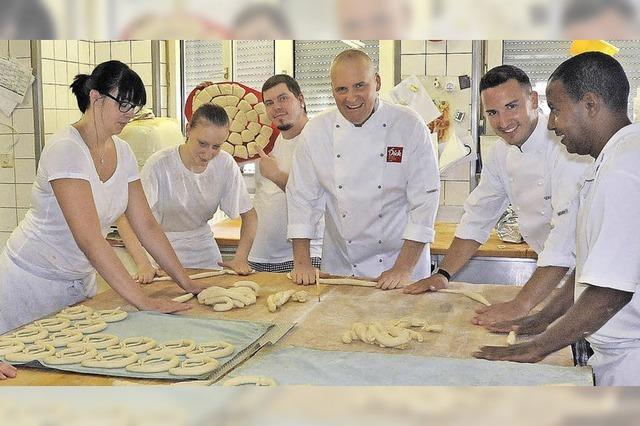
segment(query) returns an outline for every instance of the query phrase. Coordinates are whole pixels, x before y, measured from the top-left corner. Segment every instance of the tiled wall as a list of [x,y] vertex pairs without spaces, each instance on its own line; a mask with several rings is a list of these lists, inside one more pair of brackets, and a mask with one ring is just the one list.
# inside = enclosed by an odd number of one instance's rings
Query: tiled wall
[[[58,130],[78,120],[82,116],[69,86],[77,73],[90,73],[96,64],[111,59],[118,59],[130,65],[141,77],[147,90],[147,106],[151,109],[153,102],[151,52],[151,41],[98,42],[83,40],[42,40],[41,44],[42,58],[42,87],[43,95],[42,104],[44,120],[45,143]],[[34,126],[32,97],[30,89],[23,103],[9,118],[0,113],[0,123],[10,125],[18,132],[14,135],[10,128],[0,125],[0,154],[9,153],[14,167],[10,168],[0,168],[0,249],[3,248],[10,234],[27,212],[30,202],[30,193],[36,170]],[[0,40],[0,57],[11,56],[31,64],[30,41],[14,41]],[[167,77],[166,42],[160,42],[161,70],[161,116],[167,116],[167,96],[169,88]]]
[[[471,75],[472,65],[472,42],[468,40],[438,41],[414,40],[406,40],[401,42],[401,75],[445,75],[450,76]],[[437,220],[444,221],[458,221],[462,214],[462,206],[470,191],[469,180],[470,175],[469,162],[455,167],[442,176],[440,206]],[[464,109],[470,110],[471,98],[470,91],[466,90],[469,94],[468,103]],[[470,136],[470,129],[466,130]]]
[[[35,147],[32,96],[31,89],[26,94],[23,104],[22,102],[9,118],[0,112],[0,154],[9,154],[9,168],[0,168],[0,249],[4,246],[10,234],[24,216],[28,210],[31,185],[35,177]],[[10,56],[18,59],[31,67],[31,50],[29,41],[14,41],[0,40],[0,57]],[[15,133],[5,125],[11,126],[18,133]]]

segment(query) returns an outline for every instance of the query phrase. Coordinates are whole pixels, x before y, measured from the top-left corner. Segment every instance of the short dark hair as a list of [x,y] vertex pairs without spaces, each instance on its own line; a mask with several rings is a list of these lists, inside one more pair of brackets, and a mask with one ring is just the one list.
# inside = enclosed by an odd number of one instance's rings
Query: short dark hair
[[208,103],[200,106],[193,114],[190,121],[191,128],[197,127],[203,120],[205,120],[218,127],[229,127],[229,118],[224,108],[218,104]]
[[521,85],[530,90],[532,89],[531,82],[527,74],[521,69],[512,65],[501,65],[491,69],[481,78],[480,85],[480,92],[490,88],[492,88],[502,84],[510,80],[516,80]]
[[287,35],[291,34],[291,27],[281,8],[266,4],[251,4],[244,9],[233,19],[233,28],[236,29],[245,25],[252,24],[258,18],[263,17],[270,21],[274,28]]
[[[290,92],[297,98],[302,94],[300,87],[297,81],[292,77],[288,75],[284,74],[278,74],[271,77],[265,81],[262,87],[262,94],[264,97],[264,92],[280,84],[285,84]],[[306,112],[306,104],[304,107],[305,114]]]
[[104,95],[115,89],[117,90],[116,98],[120,101],[125,102],[129,102],[135,105],[142,106],[146,104],[146,92],[144,84],[138,74],[125,64],[116,60],[111,60],[100,64],[96,66],[90,75],[84,74],[80,74],[76,75],[70,87],[76,97],[78,106],[81,112],[85,112],[89,105],[89,94],[90,90],[95,90]]
[[575,56],[563,62],[551,75],[548,82],[560,81],[571,99],[576,102],[581,100],[585,94],[589,92],[594,93],[603,99],[604,103],[613,111],[626,113],[628,105],[628,99],[630,87],[628,79],[621,64],[611,56],[600,52],[586,52]]

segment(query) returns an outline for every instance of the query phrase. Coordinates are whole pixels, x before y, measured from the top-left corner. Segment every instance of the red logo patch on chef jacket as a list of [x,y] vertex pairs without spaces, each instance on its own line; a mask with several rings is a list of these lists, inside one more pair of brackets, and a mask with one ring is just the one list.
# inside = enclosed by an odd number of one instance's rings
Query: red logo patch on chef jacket
[[387,157],[386,161],[389,162],[397,163],[401,163],[403,154],[403,147],[387,147]]

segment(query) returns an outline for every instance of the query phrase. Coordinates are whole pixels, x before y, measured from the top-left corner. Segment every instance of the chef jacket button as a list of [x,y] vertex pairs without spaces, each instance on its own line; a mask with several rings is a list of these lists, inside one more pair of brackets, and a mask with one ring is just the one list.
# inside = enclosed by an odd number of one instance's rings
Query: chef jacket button
[[341,185],[339,185],[338,188],[341,189],[344,187]]
[[378,185],[378,189],[381,189],[382,188],[381,185]]
[[345,218],[346,216],[346,214],[342,214],[342,217]]
[[379,157],[384,157],[384,154],[382,153],[378,154],[381,156]]
[[340,128],[340,125],[338,124],[336,124],[336,128]]
[[388,125],[385,123],[383,123],[383,127],[386,127]]
[[379,263],[382,263],[384,261],[381,259],[379,259]]
[[358,266],[355,264],[354,263],[353,268],[356,268]]
[[342,156],[339,154],[338,153],[336,157],[339,158]]
[[542,216],[543,215],[545,214],[545,213],[544,209],[543,211],[540,212]]
[[381,218],[382,218],[382,214],[379,214],[378,217]]
[[380,240],[377,242],[380,244],[382,244],[382,241]]
[[348,240],[348,243],[350,244],[353,242],[350,240]]

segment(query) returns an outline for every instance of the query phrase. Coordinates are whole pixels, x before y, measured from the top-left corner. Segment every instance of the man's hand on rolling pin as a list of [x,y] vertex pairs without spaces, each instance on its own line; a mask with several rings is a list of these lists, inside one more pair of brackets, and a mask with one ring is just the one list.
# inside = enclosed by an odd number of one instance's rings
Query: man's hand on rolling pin
[[479,349],[480,350],[472,354],[476,358],[491,360],[498,360],[519,362],[528,363],[535,363],[542,360],[547,355],[540,347],[535,340],[523,343],[507,346],[484,346]]
[[253,270],[246,260],[239,259],[235,259],[235,258],[230,261],[222,261],[218,262],[219,265],[233,270],[239,275],[247,275],[252,274]]
[[514,330],[518,335],[536,335],[545,331],[551,323],[538,313],[532,315],[514,320],[494,323],[484,326],[488,330],[492,332],[507,333]]
[[384,290],[388,290],[397,288],[405,285],[411,282],[411,272],[404,270],[399,270],[392,268],[383,273],[373,281],[377,281],[377,288],[380,288]]
[[437,291],[446,288],[447,284],[447,279],[443,275],[435,274],[429,277],[418,281],[404,288],[403,292],[409,294],[420,294],[426,292],[433,291]]
[[297,284],[308,285],[315,284],[316,276],[316,271],[314,267],[311,263],[307,263],[309,264],[295,265],[291,273],[291,278],[293,282]]
[[147,284],[152,282],[153,278],[157,275],[159,276],[158,269],[150,264],[142,267],[138,269],[138,273],[132,278],[137,282],[141,284]]
[[510,301],[494,304],[490,306],[477,309],[475,317],[472,319],[472,323],[477,325],[486,326],[496,323],[515,320],[524,317],[528,312],[527,307],[520,304],[518,304],[515,299]]
[[2,362],[0,362],[0,380],[2,380],[16,377],[17,371],[16,367],[13,366],[9,364]]
[[141,311],[153,311],[163,313],[174,313],[184,311],[190,309],[190,305],[183,303],[175,302],[169,299],[159,298],[154,298],[148,297],[136,307]]

